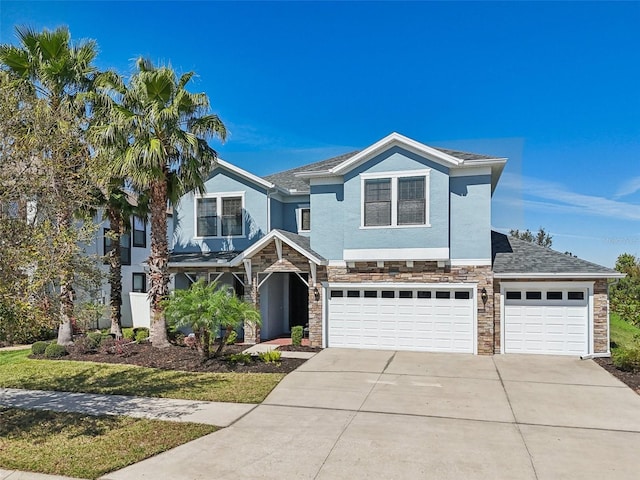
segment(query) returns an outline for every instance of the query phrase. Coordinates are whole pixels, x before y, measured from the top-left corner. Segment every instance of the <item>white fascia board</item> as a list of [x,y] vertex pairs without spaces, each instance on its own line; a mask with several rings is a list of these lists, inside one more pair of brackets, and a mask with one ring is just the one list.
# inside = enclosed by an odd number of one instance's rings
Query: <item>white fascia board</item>
[[567,281],[567,279],[560,279],[560,281],[537,281],[533,280],[529,281],[513,282],[506,281],[499,284],[506,289],[520,289],[535,288],[544,289],[571,288],[593,288],[594,281],[587,281],[583,280],[579,281]]
[[486,175],[491,175],[492,172],[491,167],[487,166],[475,167],[466,167],[451,169],[449,173],[450,177],[475,176]]
[[448,167],[456,167],[462,164],[463,161],[434,148],[428,146],[397,133],[394,132],[363,150],[357,154],[329,170],[333,174],[344,174],[359,164],[369,159],[377,154],[394,146],[400,146],[412,152],[422,156],[426,156],[431,159]]
[[230,266],[237,266],[245,259],[249,259],[267,245],[275,238],[276,238],[283,242],[304,256],[318,265],[323,265],[327,262],[319,258],[296,244],[276,230],[273,230],[264,237],[229,262]]
[[227,267],[232,266],[230,262],[219,262],[212,261],[208,262],[191,262],[187,263],[177,262],[168,262],[168,268],[208,268]]
[[613,278],[623,278],[627,275],[621,273],[613,274],[606,274],[602,273],[598,274],[594,273],[494,273],[494,278],[503,279],[527,279],[531,278],[568,279],[576,278],[577,279],[590,279]]
[[490,258],[485,259],[451,259],[450,263],[452,267],[453,266],[490,266],[492,263]]
[[442,260],[449,260],[449,248],[405,248],[383,249],[343,249],[343,259],[346,261],[376,261],[380,260],[387,261],[400,260],[404,261],[409,260],[419,261]]
[[407,290],[414,289],[472,289],[477,287],[478,282],[456,283],[445,282],[425,283],[401,282],[360,282],[356,283],[342,282],[328,282],[327,285],[329,288],[342,289],[352,289],[361,288],[374,289],[372,288],[403,289]]
[[247,179],[263,187],[268,188],[277,188],[276,185],[261,178],[234,165],[219,158],[218,157],[217,162],[218,166],[222,167]]

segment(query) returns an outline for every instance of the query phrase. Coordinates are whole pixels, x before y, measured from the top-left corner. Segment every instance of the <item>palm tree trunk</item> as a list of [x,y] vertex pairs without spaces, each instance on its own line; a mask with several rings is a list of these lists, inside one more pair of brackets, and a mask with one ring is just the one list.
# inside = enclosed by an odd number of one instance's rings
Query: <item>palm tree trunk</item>
[[154,348],[167,348],[170,344],[167,337],[166,324],[162,302],[168,295],[168,285],[169,281],[168,266],[167,219],[167,183],[162,180],[154,183],[150,190],[151,238],[151,245],[149,261],[150,279],[149,297],[151,305],[151,317],[150,340]]
[[112,248],[109,254],[109,273],[110,295],[110,314],[111,326],[110,333],[114,334],[117,339],[122,338],[121,312],[122,302],[122,274],[121,247],[120,242],[123,230],[123,219],[114,209],[108,208],[108,216],[110,224],[110,237]]
[[[73,330],[72,321],[74,305],[73,272],[69,268],[70,262],[66,261],[61,263],[63,266],[59,276],[60,284],[60,323],[58,331],[57,343],[61,345],[68,345],[73,343]],[[64,211],[57,215],[57,234],[64,233],[70,227],[71,221],[71,215],[69,211]],[[66,252],[59,252],[59,254],[66,255]]]

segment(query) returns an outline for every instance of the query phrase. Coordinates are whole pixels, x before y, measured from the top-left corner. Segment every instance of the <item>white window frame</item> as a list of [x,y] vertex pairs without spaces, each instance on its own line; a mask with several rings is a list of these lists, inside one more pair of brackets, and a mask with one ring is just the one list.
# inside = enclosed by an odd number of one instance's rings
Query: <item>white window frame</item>
[[[377,229],[400,228],[421,228],[430,227],[430,217],[429,213],[430,207],[429,197],[430,187],[429,182],[431,169],[424,169],[422,170],[394,171],[392,172],[368,173],[360,174],[361,182],[361,216],[360,229]],[[398,225],[397,221],[398,213],[398,179],[408,177],[424,177],[425,181],[425,224],[414,224]],[[365,186],[366,180],[373,179],[391,179],[391,224],[387,225],[365,226]]]
[[[201,195],[195,195],[194,198],[193,213],[194,217],[194,239],[230,238],[245,238],[246,236],[244,216],[245,208],[245,191],[239,192],[209,193]],[[241,197],[241,208],[243,213],[242,226],[242,231],[241,235],[232,235],[222,236],[222,199],[231,197]],[[214,236],[198,236],[197,228],[198,226],[198,200],[206,198],[216,198],[216,219],[217,223],[216,228],[218,234]]]
[[302,219],[302,211],[306,209],[310,211],[310,204],[301,204],[296,210],[296,215],[297,229],[298,233],[308,233],[312,230],[310,229],[303,229],[302,224],[303,226]]

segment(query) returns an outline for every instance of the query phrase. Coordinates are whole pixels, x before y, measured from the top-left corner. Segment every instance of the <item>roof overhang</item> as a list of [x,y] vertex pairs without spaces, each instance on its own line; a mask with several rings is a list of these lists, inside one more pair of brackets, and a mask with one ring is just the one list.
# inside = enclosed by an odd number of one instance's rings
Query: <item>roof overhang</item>
[[288,194],[289,191],[281,188],[271,182],[268,181],[249,172],[219,158],[218,157],[216,167],[211,173],[215,172],[216,168],[222,168],[227,170],[255,184],[268,190],[272,189],[284,193]]
[[539,273],[494,273],[494,278],[499,279],[539,279],[543,278],[548,279],[590,279],[623,278],[627,275],[620,273],[581,273],[559,272],[552,273],[552,272],[546,273],[543,272]]

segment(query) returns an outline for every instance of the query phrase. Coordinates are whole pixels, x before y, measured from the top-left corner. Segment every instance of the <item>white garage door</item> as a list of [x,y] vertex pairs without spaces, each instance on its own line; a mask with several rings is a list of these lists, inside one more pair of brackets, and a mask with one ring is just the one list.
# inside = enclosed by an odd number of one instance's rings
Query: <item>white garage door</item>
[[330,288],[328,316],[328,347],[387,349],[437,352],[453,352],[474,353],[474,309],[473,288],[462,285],[446,289],[433,287],[407,289],[404,287],[395,289],[352,286],[345,288]]
[[564,288],[554,288],[550,286],[545,289],[541,288],[506,288],[505,294],[504,353],[556,354],[561,355],[582,355],[587,353],[588,345],[588,298],[586,289]]

